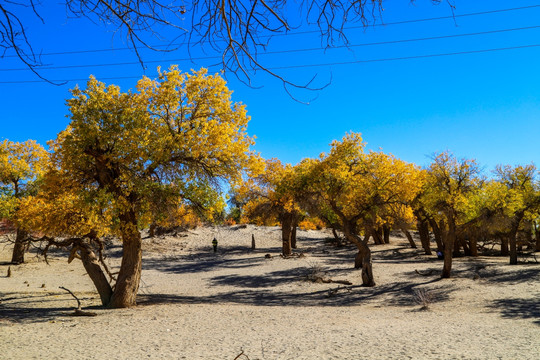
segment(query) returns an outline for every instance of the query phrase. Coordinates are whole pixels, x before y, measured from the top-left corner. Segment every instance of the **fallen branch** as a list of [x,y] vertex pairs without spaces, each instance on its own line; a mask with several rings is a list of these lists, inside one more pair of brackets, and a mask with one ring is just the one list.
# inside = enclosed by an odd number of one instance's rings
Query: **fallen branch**
[[60,286],[59,288],[65,290],[75,298],[78,304],[77,308],[72,315],[73,316],[97,316],[97,314],[93,312],[83,311],[81,308],[81,303],[77,296],[70,290],[64,287]]
[[422,273],[416,269],[415,268],[415,272],[420,275],[423,276],[430,276],[434,271],[433,269],[429,270],[430,271],[426,273]]
[[245,354],[243,349],[241,349],[241,353],[237,355],[234,359],[235,360],[241,359],[239,358],[242,356],[246,358],[244,359],[250,360],[248,356]]

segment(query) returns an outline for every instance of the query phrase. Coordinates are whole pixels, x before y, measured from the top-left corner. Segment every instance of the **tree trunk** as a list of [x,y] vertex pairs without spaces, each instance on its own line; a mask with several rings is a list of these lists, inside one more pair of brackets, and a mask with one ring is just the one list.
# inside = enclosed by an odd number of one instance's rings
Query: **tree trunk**
[[293,223],[292,218],[289,214],[284,214],[286,215],[283,215],[281,220],[282,234],[282,252],[283,256],[289,256],[292,254],[291,237],[292,221]]
[[333,226],[332,229],[332,233],[335,239],[338,243],[341,243],[341,239],[337,233],[336,229]]
[[94,284],[100,296],[102,304],[106,307],[109,303],[113,292],[111,287],[100,265],[97,257],[90,247],[88,243],[84,243],[80,245],[79,251],[83,265],[90,278]]
[[452,260],[453,248],[456,241],[456,234],[455,221],[452,213],[447,215],[448,221],[448,233],[443,236],[444,253],[444,259],[443,270],[441,276],[443,278],[450,278],[451,276]]
[[136,306],[136,298],[140,282],[142,263],[142,243],[140,233],[138,230],[135,211],[132,210],[119,216],[122,227],[121,231],[123,244],[123,255],[120,270],[114,291],[112,295],[111,300],[108,306],[111,308],[122,308]]
[[295,221],[292,225],[291,236],[291,245],[292,249],[297,249],[297,236],[296,238],[297,230],[297,225]]
[[380,229],[376,228],[372,228],[372,229],[371,233],[374,239],[375,244],[378,245],[384,244],[383,236],[382,235]]
[[24,263],[24,258],[27,247],[27,237],[28,233],[20,228],[17,228],[16,233],[16,237],[13,250],[11,264],[20,264]]
[[470,254],[471,256],[476,257],[478,256],[477,240],[476,236],[472,236],[469,240],[469,244]]
[[466,256],[471,256],[471,251],[469,246],[469,242],[464,238],[463,237],[459,237],[459,241],[464,250],[465,257]]
[[429,225],[427,221],[423,220],[424,221],[419,221],[417,222],[417,226],[419,234],[422,247],[424,249],[425,255],[431,255],[430,243],[429,230]]
[[157,225],[154,223],[152,223],[149,227],[149,236],[150,238],[154,238],[155,236],[155,232]]
[[535,250],[536,252],[540,252],[540,230],[535,221],[533,224],[534,225],[535,235]]
[[408,240],[411,247],[411,248],[416,249],[417,247],[411,234],[407,229],[401,228],[402,232],[404,233]]
[[444,251],[443,238],[442,231],[439,225],[434,219],[430,219],[429,222],[432,228],[437,246],[437,251],[443,252]]
[[501,256],[508,256],[509,254],[509,244],[508,237],[506,236],[502,236],[501,241]]
[[376,285],[374,279],[372,267],[372,258],[370,249],[367,245],[359,236],[354,233],[354,227],[346,223],[344,225],[344,231],[346,238],[357,246],[359,251],[355,259],[355,268],[359,262],[361,263],[362,273],[362,280],[363,286],[371,287]]
[[461,255],[460,248],[461,250],[461,242],[457,235],[455,237],[453,252],[453,257],[460,257]]
[[511,228],[509,233],[510,257],[510,265],[515,265],[518,263],[517,256],[517,233],[522,219],[524,215],[524,210],[516,213],[512,219],[511,224]]
[[390,230],[391,230],[389,226],[385,225],[384,224],[382,228],[383,232],[383,239],[385,244],[389,244],[390,242]]

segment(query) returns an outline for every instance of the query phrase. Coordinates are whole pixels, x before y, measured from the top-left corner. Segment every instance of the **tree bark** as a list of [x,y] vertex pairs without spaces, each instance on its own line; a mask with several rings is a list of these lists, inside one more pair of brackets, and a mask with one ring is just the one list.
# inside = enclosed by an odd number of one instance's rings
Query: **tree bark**
[[364,286],[372,287],[376,285],[374,279],[372,267],[372,260],[371,251],[367,245],[359,236],[354,233],[354,227],[348,224],[344,224],[344,231],[345,235],[348,240],[356,245],[359,251],[355,259],[355,267],[357,267],[357,264],[361,264],[362,272],[362,282]]
[[28,233],[20,228],[17,228],[16,233],[16,237],[13,250],[11,263],[16,265],[24,263],[24,258],[27,246],[27,237]]
[[390,242],[390,230],[391,230],[389,226],[385,225],[384,224],[382,228],[383,232],[383,239],[385,244],[389,244]]
[[476,236],[473,236],[469,239],[469,243],[470,255],[474,257],[478,257],[477,239]]
[[443,236],[444,253],[444,259],[443,268],[441,276],[443,278],[450,278],[451,276],[452,260],[453,248],[456,241],[456,230],[454,217],[451,211],[447,214],[448,224],[448,233]]
[[437,244],[437,251],[444,252],[443,237],[442,231],[439,225],[434,219],[430,219],[429,222],[432,228],[436,244]]
[[79,247],[79,251],[81,258],[82,263],[90,278],[94,284],[100,296],[101,300],[103,306],[107,306],[110,302],[113,291],[100,265],[97,257],[88,244],[84,243]]
[[508,237],[506,236],[502,236],[501,241],[501,256],[508,256],[509,254],[509,244]]
[[292,218],[289,214],[284,214],[281,219],[282,235],[282,252],[283,256],[290,256],[292,253],[291,239]]
[[425,255],[431,255],[430,243],[429,230],[429,225],[427,221],[425,220],[420,221],[420,219],[417,223],[417,226],[419,234],[422,247],[424,249]]
[[537,222],[534,222],[535,236],[535,252],[540,252],[540,230],[536,223]]
[[291,245],[292,249],[297,249],[297,239],[296,235],[297,233],[297,226],[296,222],[293,222],[292,226],[291,235]]
[[517,265],[518,261],[517,256],[517,233],[522,219],[524,215],[524,210],[516,213],[512,219],[511,223],[511,227],[510,231],[508,235],[510,248],[510,265]]
[[411,234],[407,229],[403,228],[401,230],[405,235],[408,240],[411,247],[411,248],[416,249],[417,247]]
[[120,270],[114,291],[108,306],[111,308],[122,308],[136,306],[136,298],[140,282],[142,263],[142,242],[140,234],[137,227],[136,215],[134,210],[131,210],[126,213],[120,215],[120,220],[122,224],[123,255]]
[[375,244],[378,245],[384,244],[383,236],[382,235],[380,229],[376,228],[372,228],[372,229],[371,233],[374,239]]

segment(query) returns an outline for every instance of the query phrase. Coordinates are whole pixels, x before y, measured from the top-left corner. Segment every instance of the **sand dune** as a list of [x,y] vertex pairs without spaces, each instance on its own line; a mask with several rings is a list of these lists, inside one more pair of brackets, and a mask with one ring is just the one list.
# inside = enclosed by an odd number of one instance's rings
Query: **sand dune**
[[[355,250],[351,247],[336,248],[324,240],[332,235],[324,231],[299,231],[298,252],[305,256],[286,259],[280,257],[280,229],[273,227],[256,227],[251,225],[246,228],[199,228],[178,236],[143,240],[143,274],[137,308],[113,310],[99,308],[99,298],[79,260],[67,265],[67,256],[61,252],[51,253],[49,265],[29,253],[27,264],[11,266],[12,276],[6,278],[11,249],[7,245],[0,250],[0,359],[235,359],[242,351],[252,359],[538,359],[540,351],[540,264],[507,265],[507,259],[497,257],[459,258],[454,261],[454,279],[439,280],[442,263],[433,256],[423,256],[421,250],[410,249],[405,239],[393,237],[389,245],[372,246],[377,287],[371,288],[361,287],[360,271],[352,269]],[[98,313],[95,317],[69,317],[77,302],[58,286],[68,288],[81,299],[83,308]],[[108,261],[113,268],[119,265],[121,246],[113,244]],[[417,302],[417,292],[422,291],[432,298],[426,311]],[[311,281],[317,278],[328,280],[350,281],[352,285]],[[213,253],[211,243],[213,236],[219,240],[218,253]],[[257,250],[251,251],[251,234],[256,238]]]

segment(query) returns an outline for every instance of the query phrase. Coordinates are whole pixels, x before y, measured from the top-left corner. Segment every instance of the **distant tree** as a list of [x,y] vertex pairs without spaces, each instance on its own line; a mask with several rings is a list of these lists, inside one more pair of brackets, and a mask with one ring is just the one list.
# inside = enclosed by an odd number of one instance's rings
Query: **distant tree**
[[258,162],[249,147],[254,142],[246,133],[248,118],[244,105],[232,102],[224,80],[217,75],[208,75],[205,69],[188,74],[181,73],[175,66],[167,71],[160,72],[159,80],[144,78],[138,82],[137,91],[124,93],[114,85],[106,86],[93,78],[89,79],[86,90],[72,89],[73,98],[68,100],[71,121],[67,129],[58,135],[55,145],[54,158],[59,177],[73,185],[74,195],[110,215],[108,224],[120,237],[123,243],[122,263],[114,289],[109,296],[100,292],[103,303],[112,308],[135,306],[141,271],[141,236],[139,231],[148,217],[148,204],[163,200],[182,199],[189,202],[203,199],[215,192],[205,192],[209,187],[219,191],[220,182],[238,180],[242,172]]
[[302,215],[302,209],[298,206],[295,184],[295,168],[290,165],[284,165],[277,159],[266,160],[264,172],[252,177],[240,185],[236,187],[236,197],[246,203],[244,207],[245,211],[245,216],[252,221],[262,223],[268,223],[276,220],[280,223],[282,231],[282,251],[283,255],[288,256],[292,254],[292,249],[296,247],[296,229]]
[[538,183],[536,182],[537,170],[533,164],[523,166],[497,166],[495,172],[498,182],[503,186],[505,191],[501,192],[499,206],[501,211],[508,220],[509,225],[507,231],[507,236],[510,247],[510,264],[513,265],[517,264],[517,234],[520,227],[527,214],[536,211],[540,206],[540,197]]
[[[38,180],[43,174],[47,167],[49,154],[43,147],[33,140],[29,140],[21,143],[4,140],[0,145],[0,185],[4,185],[4,190],[0,199],[2,211],[2,217],[8,218],[14,220],[22,199],[32,193],[34,182]],[[23,228],[17,226],[11,263],[16,264],[24,263],[24,257],[28,242],[26,241],[27,233]]]
[[420,178],[421,171],[415,166],[404,162],[391,155],[378,152],[364,153],[364,145],[360,134],[351,133],[347,135],[340,141],[333,141],[330,154],[322,154],[319,161],[312,163],[309,181],[313,193],[323,205],[336,214],[346,237],[349,241],[357,246],[358,252],[355,262],[355,267],[362,268],[362,280],[364,286],[374,286],[375,282],[372,267],[372,260],[371,251],[367,243],[369,237],[360,238],[361,224],[372,223],[384,210],[387,214],[393,210],[397,213],[415,197],[422,185]]
[[458,226],[467,221],[471,207],[472,196],[479,190],[483,180],[480,173],[480,169],[475,160],[463,159],[458,159],[449,152],[443,152],[435,156],[429,168],[422,198],[423,205],[435,220],[434,225],[442,234],[442,239],[444,255],[444,263],[441,277],[446,278],[451,277],[452,258],[455,246],[458,240]]

